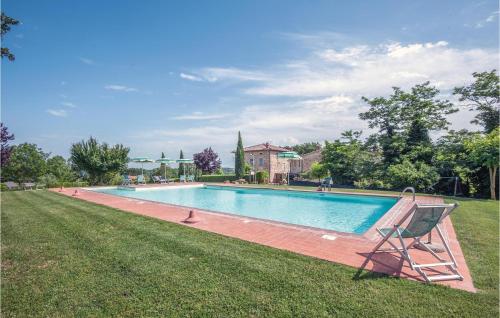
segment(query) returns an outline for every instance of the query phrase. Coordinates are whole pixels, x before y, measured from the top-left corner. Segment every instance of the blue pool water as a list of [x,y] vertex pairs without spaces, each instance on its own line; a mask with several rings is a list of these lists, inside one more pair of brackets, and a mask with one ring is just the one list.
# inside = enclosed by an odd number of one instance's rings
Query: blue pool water
[[96,191],[120,196],[166,203],[256,218],[271,220],[293,224],[351,233],[361,234],[366,231],[378,220],[396,203],[397,199],[388,197],[384,197],[357,195],[348,195],[293,191],[282,191],[263,189],[254,189],[207,186],[202,187],[159,189],[135,191],[119,189],[97,189]]

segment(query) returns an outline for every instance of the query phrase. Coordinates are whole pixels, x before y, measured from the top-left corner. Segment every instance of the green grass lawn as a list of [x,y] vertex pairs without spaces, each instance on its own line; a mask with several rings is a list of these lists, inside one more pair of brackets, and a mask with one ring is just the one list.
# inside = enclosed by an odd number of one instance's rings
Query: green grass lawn
[[475,294],[436,285],[431,285],[379,275],[371,275],[359,280],[353,279],[356,269],[186,227],[128,213],[44,191],[2,192],[1,239],[2,254],[1,317],[51,316],[164,316],[301,316],[308,317],[331,316],[406,316],[410,317],[453,316],[487,317],[498,316],[498,213],[498,203],[490,201],[463,200],[453,219],[477,287],[481,290]]

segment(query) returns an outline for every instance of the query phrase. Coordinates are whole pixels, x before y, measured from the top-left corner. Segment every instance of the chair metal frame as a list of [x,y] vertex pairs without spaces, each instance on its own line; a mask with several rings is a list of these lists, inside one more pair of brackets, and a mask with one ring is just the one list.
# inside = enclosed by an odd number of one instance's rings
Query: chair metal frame
[[[393,226],[389,232],[385,233],[377,227],[377,232],[382,236],[382,240],[377,244],[370,254],[382,252],[398,252],[408,263],[411,269],[416,271],[428,282],[446,280],[463,280],[463,276],[458,271],[458,266],[455,258],[449,246],[449,242],[443,233],[441,226],[442,222],[459,204],[421,204],[415,203],[407,213],[400,219],[398,223]],[[430,248],[420,240],[427,233],[418,237],[413,237],[411,244],[405,244],[404,240],[405,238],[403,234],[404,229],[403,225],[408,218],[418,212],[418,208],[445,208],[438,222],[433,228],[435,228],[449,257],[449,261],[438,255]],[[419,264],[411,256],[409,249],[418,244],[421,246],[439,261],[437,263]],[[422,270],[424,268],[432,268],[438,266],[445,266],[454,274],[442,275],[429,275]],[[398,247],[395,243],[390,241],[395,233],[401,247]],[[387,242],[393,248],[381,249],[382,245]]]

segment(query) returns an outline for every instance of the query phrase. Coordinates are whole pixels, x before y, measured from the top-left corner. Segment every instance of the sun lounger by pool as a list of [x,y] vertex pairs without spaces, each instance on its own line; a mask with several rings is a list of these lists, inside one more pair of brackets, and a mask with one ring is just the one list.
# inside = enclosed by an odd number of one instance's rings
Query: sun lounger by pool
[[169,178],[165,178],[160,176],[159,179],[160,179],[160,183],[170,183],[170,182]]
[[35,188],[36,186],[36,184],[31,182],[24,182],[26,183],[22,183],[23,189],[26,190],[30,189],[31,190]]
[[326,190],[327,186],[330,192],[331,190],[332,185],[333,181],[332,183],[332,179],[331,177],[327,177],[326,179],[325,177],[320,185],[321,189],[325,189]]
[[194,175],[190,175],[187,177],[187,181],[190,182],[194,182]]
[[163,184],[168,183],[168,181],[162,177],[158,176],[152,176],[153,182],[156,183]]
[[186,182],[186,176],[185,175],[181,175],[179,179],[180,182]]
[[19,184],[15,182],[11,181],[8,181],[4,183],[5,185],[8,189],[8,190],[12,190],[17,189],[19,188]]
[[[415,270],[428,282],[447,280],[463,280],[462,274],[458,273],[456,260],[449,247],[447,238],[444,235],[440,225],[443,220],[459,205],[455,204],[435,204],[431,205],[415,203],[411,209],[393,227],[377,229],[378,233],[382,236],[382,240],[375,247],[370,255],[380,252],[398,252],[409,265],[412,270]],[[421,241],[421,238],[428,235],[434,229],[435,229],[449,257],[448,261],[437,255],[434,251]],[[431,255],[439,261],[435,263],[420,264],[415,261],[411,254],[411,248],[417,245],[431,254]],[[429,270],[438,267],[447,267],[451,273],[431,275],[424,270]],[[380,249],[384,243],[388,243],[392,247],[387,249]],[[410,240],[409,244],[404,240]]]
[[145,178],[144,175],[139,175],[137,178],[137,184],[146,184]]
[[131,183],[132,182],[128,175],[124,175],[122,180],[122,184],[120,185],[125,186],[129,186]]

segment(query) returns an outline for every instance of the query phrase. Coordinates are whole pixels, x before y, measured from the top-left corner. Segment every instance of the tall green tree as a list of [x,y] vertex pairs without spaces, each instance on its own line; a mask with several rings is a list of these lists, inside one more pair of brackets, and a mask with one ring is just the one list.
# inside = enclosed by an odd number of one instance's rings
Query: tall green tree
[[10,159],[6,167],[2,171],[2,178],[8,179],[12,179],[18,182],[22,182],[37,181],[40,177],[46,173],[46,158],[49,156],[34,144],[24,143],[19,145],[14,146],[12,152]]
[[105,143],[100,144],[95,138],[90,137],[88,141],[81,140],[83,141],[73,144],[71,147],[71,161],[76,169],[79,171],[83,171],[91,184],[101,184],[105,182],[107,178],[112,177],[117,174],[125,171],[127,166],[129,149],[120,144],[117,144],[112,147]]
[[496,70],[493,70],[489,72],[473,72],[474,82],[467,86],[460,87],[456,87],[453,93],[459,96],[459,101],[466,102],[469,108],[478,112],[473,121],[470,122],[483,126],[485,132],[489,133],[499,126],[500,106],[500,95],[499,76]]
[[486,135],[477,135],[465,142],[465,147],[468,151],[471,159],[472,160],[479,165],[486,167],[489,171],[490,195],[491,199],[496,200],[497,171],[499,164],[500,129],[498,128]]
[[2,168],[7,165],[8,162],[12,152],[13,146],[11,146],[8,142],[14,140],[14,135],[10,133],[9,132],[7,127],[2,123],[0,123],[0,154],[1,152],[0,161],[0,165]]
[[324,165],[320,163],[316,162],[315,162],[313,163],[312,164],[309,173],[310,177],[318,179],[318,181],[321,181],[321,178],[328,176],[328,171]]
[[47,173],[52,175],[60,182],[73,181],[76,177],[74,172],[71,167],[63,157],[58,155],[50,158],[46,160],[47,169]]
[[[184,165],[186,164],[182,163],[179,163],[178,166],[178,177],[180,178],[184,173]],[[180,159],[184,159],[184,155],[182,150],[180,150],[179,160]]]
[[451,130],[445,135],[439,138],[436,142],[432,165],[438,169],[440,176],[445,177],[459,177],[461,182],[465,185],[465,191],[471,194],[475,194],[481,185],[476,182],[477,177],[476,176],[479,166],[475,163],[471,161],[468,151],[465,146],[465,143],[479,133],[468,132],[466,129],[458,131]]
[[377,140],[381,147],[383,154],[384,161],[387,165],[397,161],[404,145],[400,135],[401,127],[401,110],[398,103],[396,101],[402,91],[398,88],[394,88],[394,94],[388,98],[378,97],[371,99],[364,97],[361,99],[370,105],[370,109],[366,112],[358,114],[360,118],[367,121],[370,128],[378,128],[379,132],[377,136]]
[[[166,164],[162,162],[161,163],[159,169],[159,171],[158,169],[160,175],[163,175],[166,170]],[[162,152],[161,155],[161,159],[165,159],[166,158],[164,152]]]
[[317,150],[320,149],[321,149],[321,144],[318,142],[305,142],[307,143],[298,144],[290,147],[291,149],[292,150],[296,152],[300,155],[306,154]]
[[377,154],[368,151],[360,138],[362,132],[356,131],[347,131],[342,134],[342,138],[331,142],[325,142],[325,146],[322,151],[322,166],[327,169],[335,183],[342,184],[352,184],[356,181],[369,176],[371,172],[377,164]]
[[401,154],[408,153],[415,150],[415,146],[421,145],[425,146],[430,144],[429,132],[447,129],[449,123],[446,116],[458,111],[449,100],[442,100],[437,98],[440,90],[430,85],[429,81],[424,83],[414,86],[408,92],[396,87],[393,88],[393,93],[388,98],[378,97],[371,99],[364,97],[362,99],[370,105],[370,109],[366,112],[360,114],[361,120],[367,120],[370,128],[379,128],[379,140],[384,156],[384,161],[388,164],[394,163],[399,161]]
[[[1,16],[1,34],[2,44],[4,41],[4,35],[11,30],[11,26],[20,24],[19,23],[19,21],[6,15],[2,11]],[[1,46],[1,58],[7,57],[10,61],[14,61],[15,57],[13,53],[11,53],[9,49],[5,47]]]
[[235,154],[235,174],[237,179],[239,179],[244,178],[245,174],[245,168],[244,153],[243,144],[240,131],[239,133],[238,131],[238,139],[237,146]]

